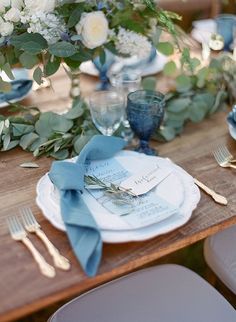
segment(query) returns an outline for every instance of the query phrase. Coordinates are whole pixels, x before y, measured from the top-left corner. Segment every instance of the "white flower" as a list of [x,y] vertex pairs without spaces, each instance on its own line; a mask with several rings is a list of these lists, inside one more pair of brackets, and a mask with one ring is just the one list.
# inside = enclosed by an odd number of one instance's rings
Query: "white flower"
[[81,18],[79,22],[75,27],[78,34],[81,35],[83,44],[88,48],[92,49],[100,46],[107,42],[108,35],[109,31],[108,22],[106,18],[106,17],[102,11],[93,11],[95,12],[88,13],[84,13]]
[[124,55],[128,55],[131,56],[136,55],[141,58],[147,58],[150,53],[151,49],[151,45],[147,38],[147,37],[132,31],[126,30],[125,29],[120,27],[119,30],[116,41],[116,47],[119,52]]
[[10,6],[10,0],[1,0],[0,3],[0,13],[4,13],[5,12],[5,8],[8,6]]
[[1,0],[1,4],[5,7],[9,7],[11,4],[11,0]]
[[30,26],[26,29],[28,33],[38,33],[42,35],[48,42],[50,44],[56,43],[61,37],[62,36],[60,35],[66,31],[66,27],[63,21],[57,16],[53,13],[50,13],[38,12],[32,15],[26,12],[22,12],[21,18],[21,22],[24,24],[28,24]]
[[55,9],[56,3],[56,1],[54,0],[24,0],[25,4],[25,8],[29,10],[31,13],[44,12],[46,13],[51,12]]
[[23,0],[11,0],[11,7],[13,8],[17,8],[15,9],[21,10],[23,8],[24,4]]
[[20,10],[16,8],[12,8],[8,10],[4,16],[4,19],[7,21],[16,22],[20,21]]
[[4,22],[0,21],[0,33],[2,37],[11,35],[14,29],[14,27],[12,23],[10,22]]

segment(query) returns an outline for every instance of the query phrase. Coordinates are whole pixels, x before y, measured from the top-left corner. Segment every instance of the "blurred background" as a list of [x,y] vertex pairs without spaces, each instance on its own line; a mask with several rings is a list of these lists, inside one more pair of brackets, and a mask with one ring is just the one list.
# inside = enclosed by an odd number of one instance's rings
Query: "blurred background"
[[182,21],[178,24],[186,31],[190,31],[192,27],[192,21],[196,20],[209,18],[213,18],[222,13],[227,13],[236,14],[236,0],[158,0],[157,2],[159,6],[167,10],[174,11],[178,13],[182,16]]

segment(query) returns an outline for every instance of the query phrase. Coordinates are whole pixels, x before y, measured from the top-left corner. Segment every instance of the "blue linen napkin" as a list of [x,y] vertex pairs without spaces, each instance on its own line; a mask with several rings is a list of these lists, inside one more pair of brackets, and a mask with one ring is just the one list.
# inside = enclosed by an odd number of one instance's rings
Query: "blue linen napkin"
[[20,70],[15,69],[13,71],[15,78],[15,80],[11,81],[11,85],[12,87],[10,92],[5,92],[7,93],[0,92],[0,104],[10,101],[15,100],[17,100],[23,97],[31,90],[33,81],[27,78],[27,74],[24,69],[18,69]]
[[62,217],[66,227],[66,231],[74,252],[85,272],[90,276],[95,276],[100,263],[102,252],[102,242],[100,230],[95,221],[92,215],[81,197],[84,187],[85,162],[89,161],[110,158],[126,146],[125,142],[122,138],[97,135],[90,140],[80,153],[75,163],[64,161],[54,161],[49,174],[50,179],[59,190],[60,192],[60,204]]

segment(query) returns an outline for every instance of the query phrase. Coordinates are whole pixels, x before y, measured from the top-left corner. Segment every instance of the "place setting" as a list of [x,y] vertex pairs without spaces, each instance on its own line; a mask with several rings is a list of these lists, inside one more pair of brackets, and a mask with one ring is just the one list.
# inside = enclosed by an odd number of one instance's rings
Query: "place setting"
[[[144,241],[169,232],[180,227],[189,221],[200,200],[200,188],[213,198],[214,202],[223,205],[227,205],[226,198],[218,194],[167,158],[163,158],[157,155],[157,151],[149,147],[149,141],[153,132],[161,125],[165,112],[165,95],[159,92],[139,89],[129,93],[114,90],[108,91],[102,91],[91,94],[89,102],[92,119],[99,132],[104,135],[96,135],[86,144],[77,157],[62,161],[54,161],[50,170],[38,181],[36,190],[37,194],[36,202],[43,214],[55,228],[66,232],[74,252],[82,267],[88,276],[95,276],[101,260],[103,243],[120,243]],[[140,144],[133,150],[127,149],[127,137],[113,136],[125,119],[130,129],[140,140]]]
[[[217,274],[210,262],[215,264],[217,242],[211,241],[219,234],[226,248],[219,247],[224,265],[217,265],[221,272],[231,267],[236,258],[232,247],[235,243],[234,180],[236,165],[236,26],[235,9],[216,6],[216,1],[160,1],[148,0],[87,1],[67,0],[50,1],[28,0],[0,0],[0,168],[2,172],[0,188],[1,217],[0,228],[1,279],[0,284],[0,321],[77,321],[79,316],[82,320],[105,322],[114,319],[127,321],[146,320],[175,321],[207,320],[208,311],[220,321],[227,309],[227,303],[207,281],[208,277],[207,265]],[[64,303],[70,298],[74,298],[50,317],[56,302]],[[205,285],[206,296],[200,296],[201,285]],[[82,311],[77,303],[85,305]],[[228,228],[233,230],[227,238]],[[222,301],[223,311],[217,301]]]

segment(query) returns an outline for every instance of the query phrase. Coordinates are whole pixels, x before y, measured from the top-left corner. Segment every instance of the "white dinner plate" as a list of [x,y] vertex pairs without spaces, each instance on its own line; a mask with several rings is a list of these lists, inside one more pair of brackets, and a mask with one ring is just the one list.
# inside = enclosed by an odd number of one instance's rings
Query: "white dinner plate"
[[[22,68],[15,68],[17,69],[13,69],[12,71],[16,80],[19,79],[29,79],[28,71],[26,69]],[[30,90],[25,94],[17,97],[17,98],[10,100],[10,103],[14,104],[15,103],[20,101],[27,97],[30,93],[31,91],[31,87]],[[3,73],[2,71],[1,76],[4,81],[9,81],[10,83],[10,80],[4,72]],[[0,108],[3,108],[9,105],[9,103],[7,102],[0,102]]]
[[[164,67],[168,60],[167,57],[159,53],[157,53],[156,57],[148,64],[143,64],[139,66],[140,67],[135,69],[133,68],[131,69],[135,71],[137,69],[140,73],[142,77],[153,75],[163,70]],[[80,68],[81,72],[92,76],[97,76],[100,74],[99,73],[92,61],[86,61],[88,62],[83,62],[80,66]],[[127,68],[125,67],[129,68],[129,64],[126,64],[125,59],[119,58],[112,66],[108,71],[108,75],[111,75],[118,72],[123,68],[121,67]]]
[[[105,212],[100,212],[98,211],[93,214],[96,221],[101,228],[102,237],[104,242],[114,243],[130,241],[144,240],[165,233],[178,227],[187,222],[200,199],[199,189],[195,185],[191,176],[189,175],[182,169],[166,159],[148,156],[129,151],[123,151],[118,154],[117,158],[121,163],[123,158],[123,164],[128,169],[131,164],[137,164],[137,168],[148,162],[158,162],[158,165],[171,167],[173,173],[160,184],[156,189],[156,193],[173,204],[179,207],[179,212],[162,221],[144,228],[130,230],[126,229],[122,229],[120,218],[121,217],[112,215],[106,216]],[[65,230],[65,227],[61,217],[58,197],[56,191],[47,174],[39,180],[37,187],[37,203],[45,216],[55,227],[61,230]],[[90,202],[88,204],[89,199],[87,199],[87,205],[93,213],[93,209]],[[111,216],[113,216],[112,221],[114,225],[110,226]]]

